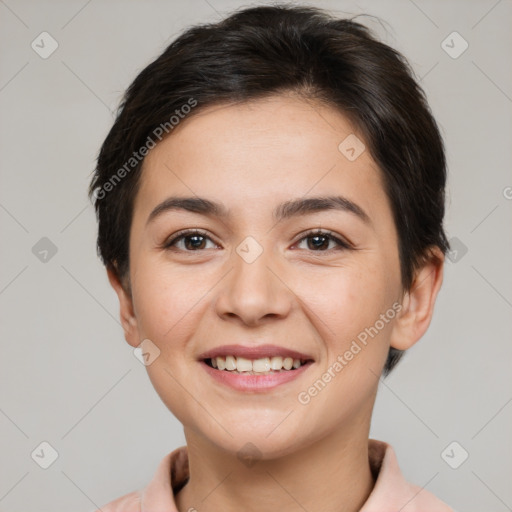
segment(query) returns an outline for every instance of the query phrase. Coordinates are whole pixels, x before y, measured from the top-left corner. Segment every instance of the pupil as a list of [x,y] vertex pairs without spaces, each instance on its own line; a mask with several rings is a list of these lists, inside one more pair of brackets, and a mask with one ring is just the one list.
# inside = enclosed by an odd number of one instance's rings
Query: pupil
[[321,248],[325,243],[326,237],[323,235],[316,235],[310,238],[312,239],[309,240],[314,240],[319,241],[317,240],[322,239],[321,243],[319,244],[314,243],[313,247],[316,248]]
[[192,244],[192,248],[197,249],[201,247],[201,244],[204,242],[200,239],[204,238],[202,236],[194,235],[193,236],[189,236],[188,239],[189,241],[193,240]]

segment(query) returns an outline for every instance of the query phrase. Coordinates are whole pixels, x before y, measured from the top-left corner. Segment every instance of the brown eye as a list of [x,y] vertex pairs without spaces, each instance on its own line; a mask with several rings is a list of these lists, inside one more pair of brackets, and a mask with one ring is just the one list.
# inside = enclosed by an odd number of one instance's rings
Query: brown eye
[[324,250],[328,249],[329,243],[331,241],[328,236],[322,235],[313,235],[315,236],[311,236],[307,237],[308,243],[308,248],[313,250],[317,249]]
[[350,245],[347,243],[334,236],[329,232],[319,231],[315,231],[309,233],[298,242],[299,245],[302,241],[307,241],[307,249],[316,252],[323,252],[334,249],[350,249]]
[[[190,231],[182,232],[164,244],[164,248],[169,249],[176,249],[183,250],[187,252],[199,251],[208,248],[206,246],[208,241],[212,242],[215,247],[215,245],[211,239],[203,232],[195,230],[197,231]],[[183,242],[181,246],[179,244]]]
[[185,247],[188,251],[189,250],[203,249],[205,244],[205,239],[206,238],[201,235],[187,235],[189,236],[182,237],[184,241]]

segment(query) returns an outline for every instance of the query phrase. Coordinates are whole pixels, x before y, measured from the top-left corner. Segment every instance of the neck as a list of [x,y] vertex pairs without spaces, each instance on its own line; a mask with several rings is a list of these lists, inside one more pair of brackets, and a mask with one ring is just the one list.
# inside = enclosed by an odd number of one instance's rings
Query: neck
[[243,511],[254,512],[263,510],[267,512],[290,511],[356,512],[363,506],[374,486],[368,455],[369,421],[366,429],[359,424],[355,432],[337,431],[313,444],[278,459],[260,460],[252,465],[243,463],[233,454],[220,449],[195,433],[185,430],[189,457],[190,479],[177,495],[175,501],[180,512],[197,509],[206,512],[222,510],[226,512]]

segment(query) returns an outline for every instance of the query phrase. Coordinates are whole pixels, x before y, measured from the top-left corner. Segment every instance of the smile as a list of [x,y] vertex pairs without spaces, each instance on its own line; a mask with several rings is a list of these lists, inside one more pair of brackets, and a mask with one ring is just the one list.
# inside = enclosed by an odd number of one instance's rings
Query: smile
[[308,360],[289,357],[274,356],[261,358],[253,360],[246,358],[229,355],[225,357],[220,356],[206,359],[206,364],[221,371],[226,371],[237,374],[248,375],[267,375],[272,373],[296,370],[307,362]]
[[198,357],[201,366],[212,379],[218,384],[240,391],[257,393],[264,392],[276,387],[290,382],[300,377],[314,363],[314,359],[310,355],[275,345],[246,346],[240,345],[224,345],[205,352]]

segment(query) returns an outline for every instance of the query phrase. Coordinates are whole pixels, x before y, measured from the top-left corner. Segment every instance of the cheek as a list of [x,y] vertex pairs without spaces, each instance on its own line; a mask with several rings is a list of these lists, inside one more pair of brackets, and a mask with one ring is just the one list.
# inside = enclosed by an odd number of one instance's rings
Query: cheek
[[[360,268],[347,268],[332,270],[325,276],[318,275],[301,286],[301,297],[306,305],[305,311],[311,310],[310,320],[322,338],[326,353],[322,363],[310,380],[310,387],[303,390],[298,402],[304,404],[306,400],[324,416],[326,429],[333,424],[339,424],[358,414],[359,409],[371,401],[375,390],[375,386],[385,361],[389,348],[389,337],[395,312],[391,309],[393,301],[387,273],[378,263],[372,268],[370,264]],[[380,318],[387,311],[391,311],[384,321]]]
[[150,261],[148,258],[147,263],[139,264],[136,283],[133,288],[134,296],[134,302],[140,334],[152,340],[162,351],[172,349],[181,340],[185,341],[194,325],[195,314],[201,310],[202,302],[208,297],[208,291],[211,287],[209,280],[203,273],[191,272],[192,267],[180,271],[170,268],[169,264]]
[[355,337],[368,326],[373,325],[380,315],[391,306],[391,295],[387,275],[380,266],[364,265],[352,266],[348,265],[341,268],[322,269],[317,272],[309,272],[306,276],[297,276],[294,291],[306,305],[305,312],[311,311],[310,318],[326,342],[329,349],[340,351]]

